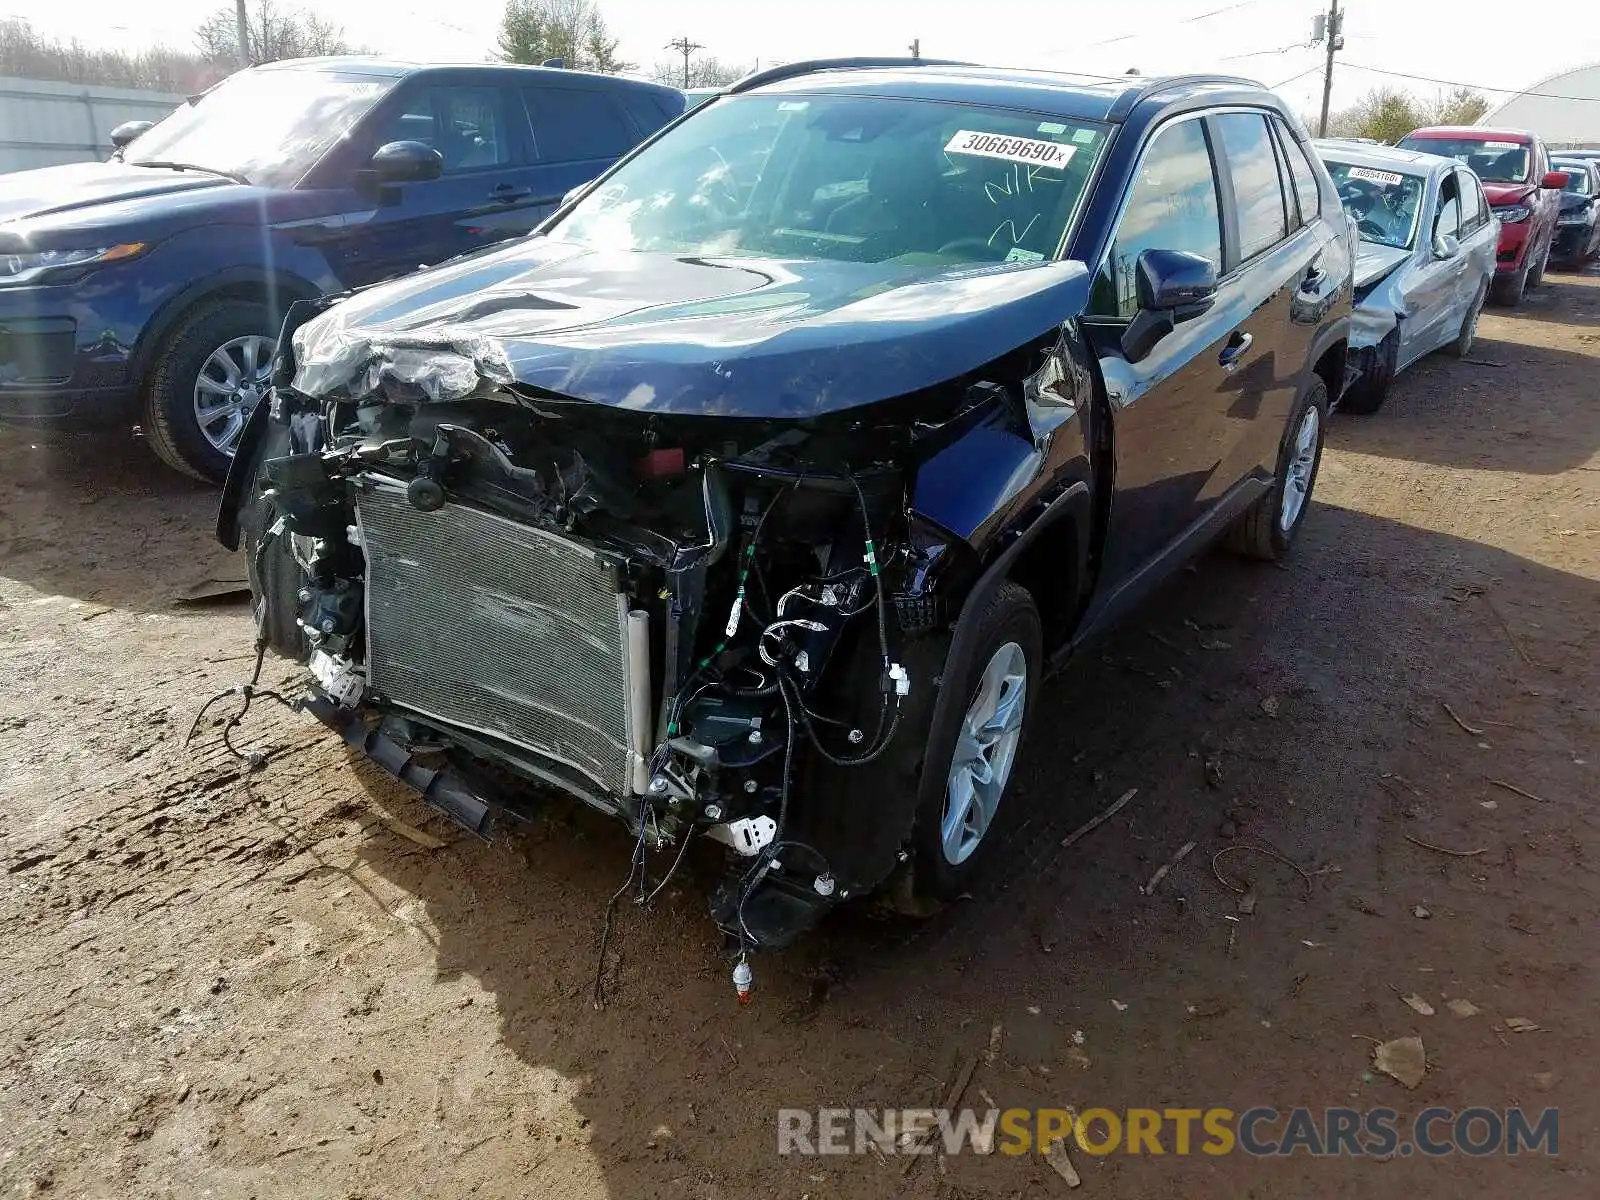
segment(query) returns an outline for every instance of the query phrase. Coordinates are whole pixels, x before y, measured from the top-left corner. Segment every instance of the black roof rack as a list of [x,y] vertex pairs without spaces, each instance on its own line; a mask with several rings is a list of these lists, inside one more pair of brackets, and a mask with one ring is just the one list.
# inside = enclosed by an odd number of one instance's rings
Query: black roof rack
[[735,94],[773,83],[813,73],[830,70],[897,68],[928,66],[974,66],[978,64],[955,60],[900,57],[845,57],[804,60],[777,66],[745,76],[727,88],[725,94]]
[[1125,93],[1113,106],[1108,119],[1115,121],[1124,120],[1134,107],[1144,100],[1176,87],[1204,84],[1225,84],[1263,90],[1267,90],[1260,81],[1238,76],[1201,73],[1165,77],[1152,80],[1137,89]]

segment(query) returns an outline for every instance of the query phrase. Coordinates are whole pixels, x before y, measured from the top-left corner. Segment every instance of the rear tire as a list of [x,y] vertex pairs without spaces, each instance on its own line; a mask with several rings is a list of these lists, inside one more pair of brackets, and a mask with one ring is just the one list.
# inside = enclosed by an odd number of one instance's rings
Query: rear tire
[[[233,453],[227,436],[231,432],[234,445],[254,402],[263,394],[277,328],[266,305],[246,300],[224,299],[202,303],[181,318],[158,351],[156,363],[145,392],[143,431],[154,452],[171,467],[196,478],[217,484],[225,478]],[[205,381],[217,388],[227,387],[225,372],[216,365],[231,346],[241,355],[246,347],[254,351],[247,356],[254,369],[240,373],[240,385],[231,396],[215,395],[216,405],[209,426],[203,426],[196,402]]]
[[1371,368],[1347,390],[1341,401],[1340,410],[1359,415],[1368,415],[1378,411],[1386,399],[1394,378],[1397,366],[1399,333],[1397,329],[1389,332],[1374,350]]
[[1273,487],[1239,518],[1226,535],[1227,547],[1246,557],[1275,563],[1287,555],[1310,507],[1321,455],[1328,410],[1328,393],[1324,380],[1314,375],[1286,424]]

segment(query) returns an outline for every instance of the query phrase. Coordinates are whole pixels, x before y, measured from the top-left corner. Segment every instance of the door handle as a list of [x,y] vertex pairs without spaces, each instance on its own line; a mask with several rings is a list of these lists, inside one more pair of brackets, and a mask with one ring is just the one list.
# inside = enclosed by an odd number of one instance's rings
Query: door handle
[[1218,357],[1219,364],[1227,371],[1231,372],[1237,368],[1241,359],[1253,343],[1253,334],[1236,330],[1231,336]]
[[510,183],[498,185],[491,190],[491,199],[503,203],[510,203],[525,199],[533,194],[532,189],[519,187]]

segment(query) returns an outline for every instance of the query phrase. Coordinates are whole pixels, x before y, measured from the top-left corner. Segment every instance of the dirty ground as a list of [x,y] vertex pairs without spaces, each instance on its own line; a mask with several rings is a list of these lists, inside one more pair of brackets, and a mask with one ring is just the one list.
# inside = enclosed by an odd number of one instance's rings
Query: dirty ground
[[[260,706],[241,739],[272,753],[267,769],[246,778],[206,724],[191,753],[179,745],[200,702],[249,673],[250,625],[242,603],[172,601],[238,573],[209,540],[213,497],[159,472],[136,446],[38,446],[8,430],[0,489],[0,868],[1,1194],[87,1196],[1013,1197],[1065,1193],[1053,1165],[1036,1155],[922,1160],[909,1177],[878,1158],[779,1159],[777,1108],[936,1104],[965,1056],[979,1055],[969,1102],[1110,1107],[1395,1106],[1405,1119],[1428,1105],[1561,1107],[1560,1157],[1337,1160],[1074,1155],[1084,1197],[1592,1195],[1600,1165],[1600,1074],[1595,1013],[1600,667],[1600,279],[1556,275],[1515,314],[1490,309],[1471,362],[1432,357],[1407,374],[1377,417],[1336,419],[1304,542],[1284,571],[1208,556],[1045,691],[1009,804],[1008,864],[980,894],[913,930],[868,911],[841,913],[793,952],[756,962],[756,1003],[741,1011],[692,879],[646,912],[625,908],[604,969],[611,1001],[601,1013],[588,1004],[604,904],[627,870],[625,835],[560,805],[525,833],[484,846],[344,754],[311,720]],[[1370,1068],[1374,1041],[1422,1037],[1426,1071],[1415,1091]],[[1255,897],[1247,906],[1212,873],[1217,852],[1244,844],[1277,850],[1307,873],[1255,852],[1229,852],[1216,866]],[[1130,803],[1068,849],[1060,839],[1134,787]],[[1198,843],[1147,897],[1140,888],[1189,841]],[[267,682],[295,674],[269,661]]]

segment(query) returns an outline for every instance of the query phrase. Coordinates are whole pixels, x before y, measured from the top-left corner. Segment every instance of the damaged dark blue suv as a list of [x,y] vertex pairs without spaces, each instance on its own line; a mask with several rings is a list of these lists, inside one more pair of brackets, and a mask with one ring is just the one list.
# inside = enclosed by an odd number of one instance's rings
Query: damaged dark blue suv
[[854,60],[790,65],[751,77],[642,146],[525,241],[290,314],[274,373],[273,402],[257,411],[226,490],[219,533],[249,553],[262,642],[310,665],[304,707],[456,820],[480,833],[557,791],[619,817],[637,840],[629,880],[642,893],[678,867],[692,838],[721,842],[727,866],[712,916],[742,952],[786,942],[834,904],[875,891],[910,903],[959,895],[983,861],[1044,676],[1214,539],[1262,560],[1287,554],[1308,512],[1328,410],[1345,378],[1354,240],[1334,189],[1291,111],[1258,84],[1213,77],[1091,84],[1047,74],[922,61]]

